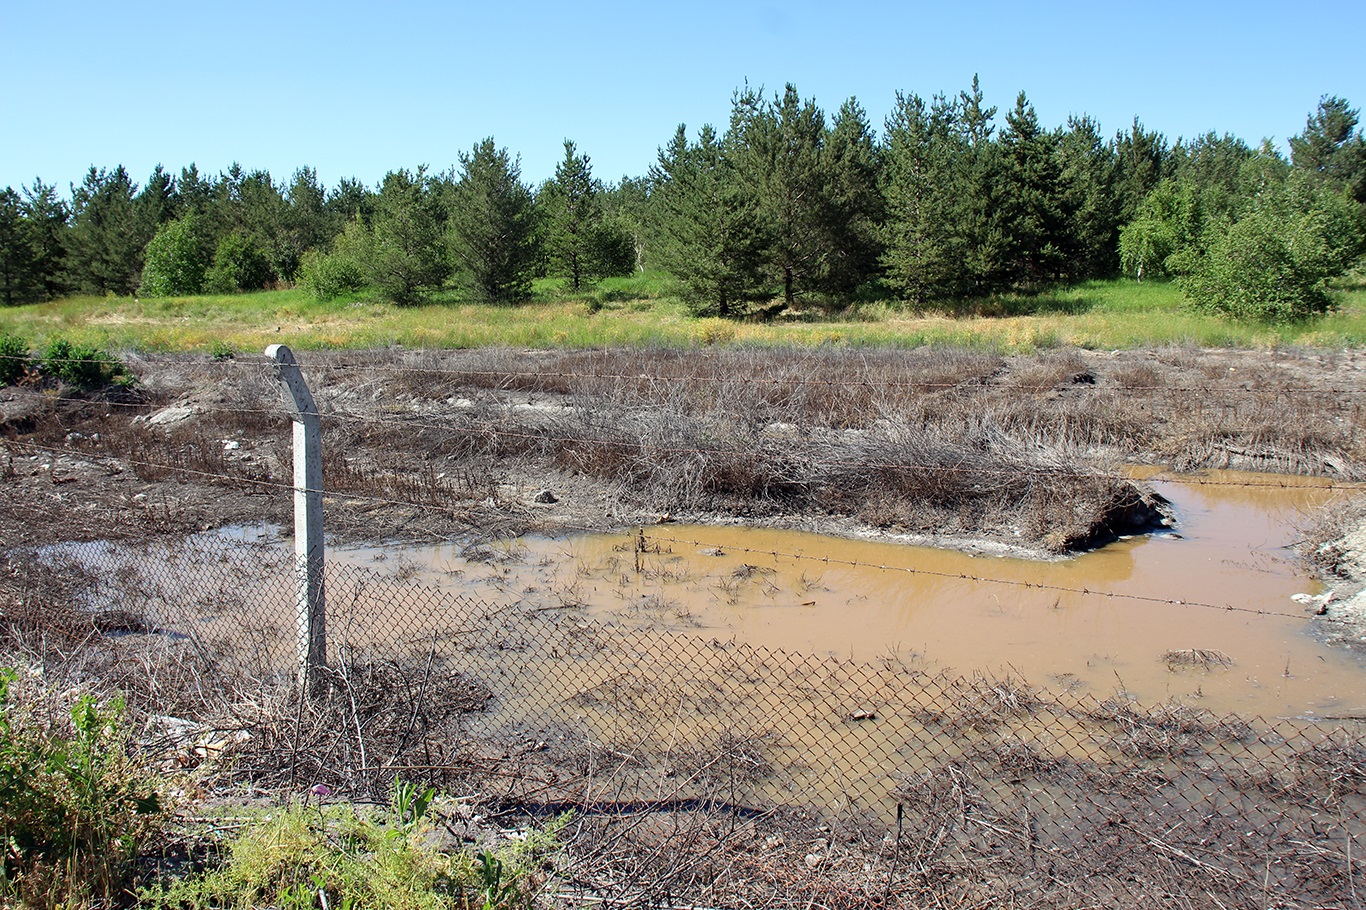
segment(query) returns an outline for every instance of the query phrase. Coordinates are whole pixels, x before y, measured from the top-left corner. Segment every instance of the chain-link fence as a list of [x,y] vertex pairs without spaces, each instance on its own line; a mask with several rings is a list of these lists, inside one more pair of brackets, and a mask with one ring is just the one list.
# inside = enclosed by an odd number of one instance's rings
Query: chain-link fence
[[302,788],[321,783],[359,798],[382,794],[396,775],[476,798],[480,813],[532,818],[573,812],[577,821],[558,887],[570,903],[732,906],[770,905],[1045,906],[1357,907],[1361,852],[1366,845],[1366,754],[1360,723],[1213,716],[1190,708],[1046,691],[1017,678],[939,675],[895,657],[869,662],[804,656],[691,634],[649,632],[595,619],[577,605],[492,604],[368,569],[332,564],[326,576],[328,651],[325,692],[307,701],[295,686],[294,557],[279,545],[243,532],[137,544],[78,544],[9,551],[4,579],[4,618],[13,633],[126,690],[155,747],[181,765],[211,760],[235,781]]

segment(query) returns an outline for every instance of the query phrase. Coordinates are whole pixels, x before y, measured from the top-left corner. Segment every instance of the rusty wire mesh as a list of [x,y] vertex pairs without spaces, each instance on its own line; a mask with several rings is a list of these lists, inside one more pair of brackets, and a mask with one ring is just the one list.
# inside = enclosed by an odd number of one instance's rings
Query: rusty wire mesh
[[327,692],[307,702],[296,686],[293,556],[279,545],[242,535],[211,534],[140,544],[85,543],[8,551],[2,589],[6,635],[66,660],[67,672],[119,680],[155,741],[185,764],[212,758],[227,779],[286,788],[324,783],[361,799],[384,793],[395,775],[476,796],[484,812],[536,816],[575,812],[577,823],[560,880],[561,898],[654,906],[842,905],[1087,906],[1156,901],[1184,906],[1356,907],[1366,816],[1366,752],[1360,723],[1219,717],[1188,708],[1047,691],[1018,678],[935,674],[891,657],[871,662],[812,657],[686,634],[643,631],[592,619],[581,609],[484,602],[368,569],[329,566]]

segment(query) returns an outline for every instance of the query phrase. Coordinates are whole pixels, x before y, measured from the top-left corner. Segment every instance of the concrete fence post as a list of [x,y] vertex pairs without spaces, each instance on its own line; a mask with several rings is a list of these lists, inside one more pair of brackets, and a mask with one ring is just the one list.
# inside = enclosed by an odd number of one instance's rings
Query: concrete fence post
[[275,344],[266,348],[265,354],[272,362],[293,421],[293,449],[297,638],[300,683],[307,693],[317,693],[323,685],[326,657],[322,467],[320,420],[316,405],[290,349],[286,345]]

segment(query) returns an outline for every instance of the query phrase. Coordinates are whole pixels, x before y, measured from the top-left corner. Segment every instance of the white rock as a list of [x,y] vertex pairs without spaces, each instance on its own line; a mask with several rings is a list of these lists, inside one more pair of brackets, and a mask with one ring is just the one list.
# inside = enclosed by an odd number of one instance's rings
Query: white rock
[[158,411],[150,416],[147,421],[150,425],[165,426],[173,425],[195,416],[196,412],[195,408],[184,406],[169,406]]

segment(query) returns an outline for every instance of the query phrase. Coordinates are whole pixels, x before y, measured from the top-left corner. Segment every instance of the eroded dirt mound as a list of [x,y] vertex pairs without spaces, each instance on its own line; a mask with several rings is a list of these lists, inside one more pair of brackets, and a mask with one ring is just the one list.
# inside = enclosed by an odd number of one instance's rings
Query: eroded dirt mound
[[[505,351],[309,353],[300,360],[324,417],[328,530],[333,538],[384,539],[518,534],[530,530],[611,528],[668,520],[748,522],[975,542],[1051,554],[1091,546],[1162,521],[1161,504],[1120,470],[1124,462],[1168,463],[1180,468],[1237,467],[1366,479],[1366,450],[1354,409],[1366,383],[1356,354],[1173,351],[1096,353],[1067,350],[1007,358],[979,351]],[[8,389],[0,402],[7,489],[0,524],[13,542],[169,533],[288,519],[291,433],[275,379],[263,360],[214,361],[170,356],[134,360],[135,390],[75,398],[53,389]]]
[[1366,651],[1366,497],[1359,497],[1354,500],[1336,503],[1324,513],[1320,522],[1310,530],[1301,548],[1305,556],[1319,571],[1327,583],[1329,589],[1325,594],[1304,598],[1306,608],[1333,621],[1325,624],[1324,633],[1330,639],[1359,651]]

